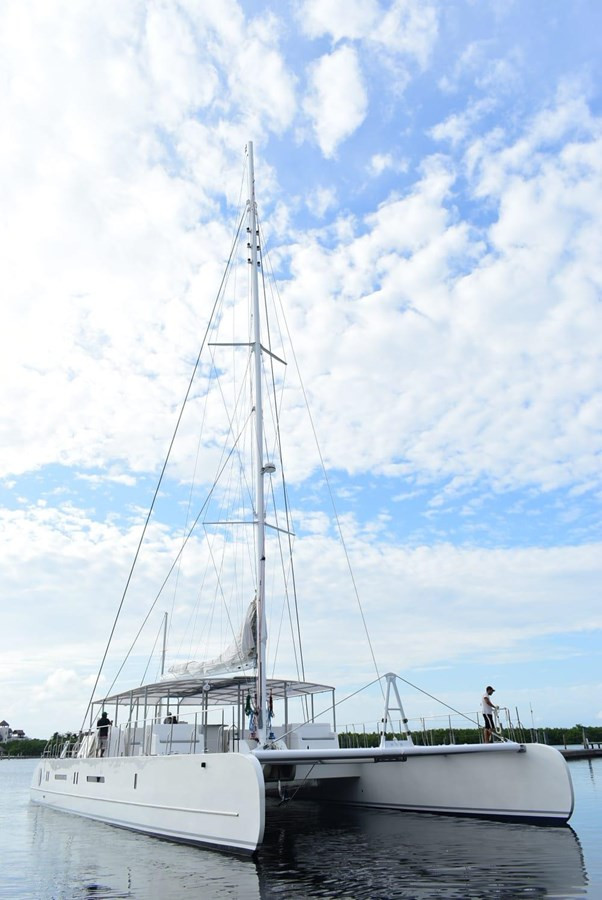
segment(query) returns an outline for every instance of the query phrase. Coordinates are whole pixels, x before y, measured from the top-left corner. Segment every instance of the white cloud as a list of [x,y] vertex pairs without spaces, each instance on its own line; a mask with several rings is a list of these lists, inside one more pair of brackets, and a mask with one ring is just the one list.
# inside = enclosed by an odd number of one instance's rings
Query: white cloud
[[535,114],[518,139],[513,139],[501,128],[495,128],[484,138],[476,138],[465,153],[469,174],[476,184],[475,192],[480,198],[489,195],[497,196],[513,177],[526,178],[533,175],[545,162],[547,155],[563,146],[568,157],[569,164],[579,170],[571,156],[572,152],[587,153],[588,141],[600,135],[600,123],[593,118],[578,82],[570,80],[561,84],[553,101],[547,104]]
[[392,153],[377,153],[372,156],[369,162],[367,169],[371,177],[378,177],[386,171],[405,172],[409,169],[407,160],[400,160]]
[[314,191],[310,192],[307,198],[307,205],[312,214],[319,218],[323,218],[327,212],[337,205],[337,199],[336,192],[333,188],[323,187],[317,187]]
[[423,68],[428,61],[437,33],[437,18],[436,9],[432,4],[413,0],[396,0],[383,4],[373,0],[305,0],[299,12],[299,20],[304,31],[313,38],[329,34],[335,43],[342,41],[355,41],[378,45],[394,55],[414,58]]
[[149,8],[146,17],[144,36],[146,48],[145,59],[152,88],[152,101],[157,119],[168,128],[176,127],[182,120],[193,112],[210,104],[215,98],[218,87],[218,74],[211,60],[198,53],[198,46],[189,25],[188,17],[175,6],[162,5]]
[[33,690],[32,695],[34,703],[54,700],[57,695],[67,704],[71,704],[76,700],[81,703],[82,688],[90,690],[94,683],[92,677],[87,677],[83,686],[80,675],[72,669],[59,668],[50,672],[43,682]]
[[497,96],[512,92],[517,93],[521,88],[521,80],[525,72],[525,61],[522,50],[515,46],[500,57],[495,54],[500,51],[495,40],[488,39],[472,42],[466,46],[450,72],[446,72],[439,82],[441,90],[452,93],[459,92],[464,81],[472,80],[477,88],[487,92],[487,97],[490,102]]
[[474,131],[475,126],[481,118],[492,110],[493,102],[489,98],[470,105],[459,114],[454,113],[443,122],[438,124],[431,129],[431,133],[435,140],[448,140],[454,146],[469,138]]
[[[298,19],[301,30],[311,38],[330,36],[335,49],[331,55],[314,62],[310,70],[310,94],[302,106],[314,122],[320,145],[326,156],[331,156],[339,140],[355,129],[364,116],[365,101],[362,96],[365,92],[375,106],[385,106],[391,97],[401,97],[412,78],[412,70],[426,68],[438,37],[438,23],[436,7],[421,0],[395,0],[385,4],[372,0],[305,0],[299,8]],[[353,73],[349,85],[340,84],[340,74],[334,71],[334,60],[342,61],[336,49],[346,48],[349,56],[349,46],[358,56],[354,68],[359,72],[358,63],[369,76],[363,82],[358,98],[351,95],[359,84],[359,75]],[[318,76],[321,86],[315,83]],[[388,108],[385,117],[391,114]]]
[[78,473],[76,478],[85,481],[92,485],[104,485],[110,482],[131,487],[136,484],[136,480],[133,476],[123,473],[112,471],[102,475],[93,475],[82,473]]
[[438,33],[438,24],[436,10],[433,5],[415,0],[394,0],[378,23],[372,38],[397,55],[403,55],[414,58],[423,69],[427,64]]
[[[240,151],[249,136],[285,128],[294,112],[294,80],[278,52],[279,29],[273,19],[247,23],[235,2],[202,11],[191,7],[197,30],[191,30],[189,17],[178,4],[80,7],[38,5],[38,15],[27,15],[21,3],[3,6],[2,81],[5,135],[0,152],[2,170],[11,175],[3,182],[3,293],[12,311],[2,330],[1,374],[11,386],[5,407],[6,470],[20,473],[54,461],[94,467],[124,455],[113,436],[130,431],[126,455],[136,468],[153,466],[165,446],[174,418],[164,405],[175,406],[200,342],[194,327],[219,280],[219,262],[229,243],[229,223],[207,224],[201,237],[199,219],[214,214],[221,185],[239,183]],[[263,91],[252,90],[247,73],[260,62],[267,79]],[[241,121],[218,128],[203,119],[210,112]],[[135,401],[140,416],[133,418],[121,400]],[[232,175],[230,147],[236,147],[236,176]],[[161,374],[150,393],[146,377]]]
[[[228,48],[229,57],[222,56],[222,63],[228,74],[229,87],[240,109],[250,114],[250,124],[254,125],[253,138],[257,129],[262,130],[267,126],[280,133],[291,123],[295,110],[295,77],[288,69],[277,48],[278,30],[275,21],[269,18],[252,22],[247,35],[239,33],[237,44]],[[251,73],[262,73],[256,82],[251,78]]]
[[[602,397],[599,334],[602,328],[602,315],[598,301],[602,272],[595,252],[601,205],[599,125],[578,114],[579,104],[555,109],[538,118],[514,143],[486,153],[483,145],[474,185],[479,194],[499,209],[490,226],[474,228],[456,219],[451,204],[455,173],[442,159],[432,159],[421,181],[404,198],[393,198],[362,223],[361,232],[331,247],[307,239],[291,255],[295,280],[286,289],[296,314],[295,333],[303,333],[304,365],[308,367],[329,464],[358,472],[380,467],[391,475],[412,472],[434,480],[451,478],[455,489],[484,477],[499,488],[512,489],[531,484],[543,490],[600,480],[597,459],[602,439],[594,420]],[[331,296],[333,303],[309,316],[298,305],[309,296]],[[570,131],[577,118],[592,131],[589,137],[574,138]],[[550,139],[561,146],[549,153]],[[334,346],[327,338],[337,334]]]
[[305,0],[299,11],[299,20],[303,29],[310,37],[315,38],[328,34],[337,42],[344,39],[351,40],[360,40],[370,34],[381,13],[381,8],[376,0],[350,0],[346,3],[341,0]]
[[357,54],[351,46],[343,46],[331,54],[323,56],[310,67],[309,76],[309,91],[304,102],[304,108],[312,122],[318,144],[326,157],[333,157],[339,143],[354,133],[364,120],[367,110],[368,102]]
[[375,154],[370,161],[370,172],[374,175],[379,175],[384,171],[393,167],[393,158],[391,154]]

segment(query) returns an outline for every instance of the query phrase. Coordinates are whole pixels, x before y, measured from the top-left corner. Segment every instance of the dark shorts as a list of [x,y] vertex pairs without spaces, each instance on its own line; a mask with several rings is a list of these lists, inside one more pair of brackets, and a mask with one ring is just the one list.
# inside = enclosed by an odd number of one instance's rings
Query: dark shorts
[[494,727],[493,715],[488,713],[483,713],[484,722],[485,724],[485,728],[489,730],[494,730],[495,726]]

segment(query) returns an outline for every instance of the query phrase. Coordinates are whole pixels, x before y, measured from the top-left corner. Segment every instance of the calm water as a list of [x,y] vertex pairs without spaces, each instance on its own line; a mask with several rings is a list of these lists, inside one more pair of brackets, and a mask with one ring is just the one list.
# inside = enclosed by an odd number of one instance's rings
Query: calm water
[[602,760],[570,762],[576,795],[576,809],[571,828],[544,828],[374,811],[351,811],[342,807],[323,810],[313,804],[296,802],[270,807],[265,843],[256,862],[159,841],[72,816],[38,808],[29,803],[28,787],[35,760],[0,761],[0,897],[12,900],[74,900],[78,898],[178,898],[347,898],[463,898],[602,898]]

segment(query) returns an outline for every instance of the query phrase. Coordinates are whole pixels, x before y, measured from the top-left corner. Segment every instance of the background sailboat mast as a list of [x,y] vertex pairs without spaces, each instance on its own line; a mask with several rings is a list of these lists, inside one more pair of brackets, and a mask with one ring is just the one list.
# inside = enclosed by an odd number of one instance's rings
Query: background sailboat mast
[[161,661],[161,676],[164,676],[166,653],[167,635],[168,613],[166,612],[164,613],[163,636],[163,641]]
[[249,238],[254,339],[255,411],[256,435],[256,495],[257,569],[257,702],[258,716],[257,729],[260,742],[264,743],[266,736],[265,724],[266,716],[266,653],[267,631],[265,619],[265,516],[263,446],[263,422],[261,360],[261,333],[259,309],[258,270],[258,232],[256,214],[253,147],[253,142],[248,143]]

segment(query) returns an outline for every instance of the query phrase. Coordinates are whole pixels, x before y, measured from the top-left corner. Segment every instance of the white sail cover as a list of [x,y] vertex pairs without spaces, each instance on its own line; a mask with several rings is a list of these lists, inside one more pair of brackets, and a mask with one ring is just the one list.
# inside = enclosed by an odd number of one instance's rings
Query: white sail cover
[[256,598],[249,605],[239,636],[217,657],[209,661],[190,661],[170,666],[167,677],[197,677],[210,676],[244,670],[255,667],[257,658],[257,643],[256,638],[257,622]]

